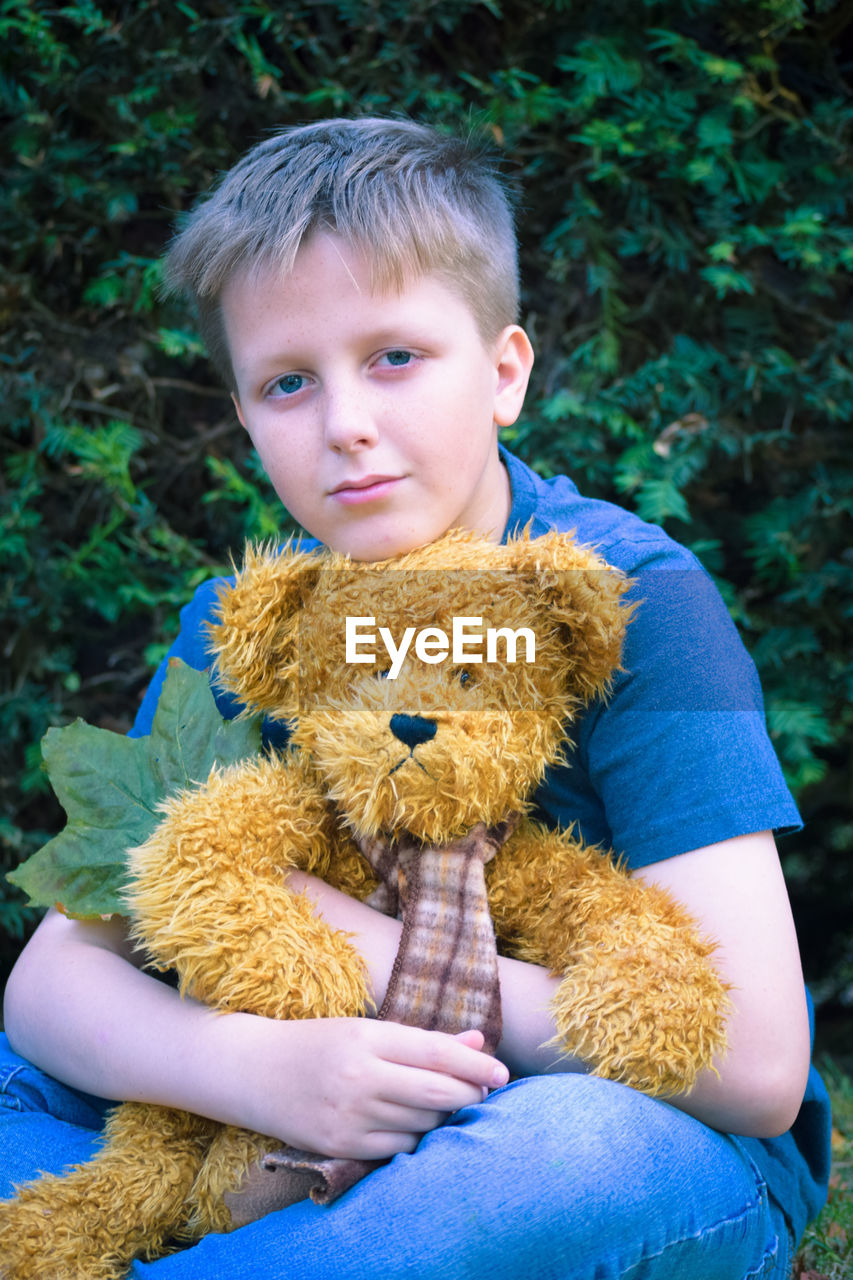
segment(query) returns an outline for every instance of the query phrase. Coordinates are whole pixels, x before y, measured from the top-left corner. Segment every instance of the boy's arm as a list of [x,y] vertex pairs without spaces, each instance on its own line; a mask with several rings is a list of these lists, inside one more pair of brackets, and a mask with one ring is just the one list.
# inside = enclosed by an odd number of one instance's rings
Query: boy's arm
[[[414,1149],[420,1136],[461,1106],[479,1100],[485,1088],[506,1081],[506,1068],[481,1052],[479,1032],[460,1038],[364,1019],[328,1019],[280,1022],[244,1014],[217,1014],[135,968],[121,921],[80,923],[50,911],[21,956],[7,984],[5,1003],[6,1030],[13,1048],[65,1082],[96,1095],[124,1100],[142,1100],[186,1109],[328,1154],[378,1158]],[[358,946],[362,927],[371,931],[370,949],[378,972],[389,970],[396,950],[396,923],[347,898]]]
[[[366,1019],[277,1022],[242,1014],[216,1015],[132,967],[121,923],[82,925],[50,913],[21,957],[6,990],[6,1026],[13,1047],[68,1083],[102,1096],[140,1099],[178,1106],[333,1154],[377,1156],[412,1150],[420,1135],[506,1077],[494,1060],[476,1051],[478,1035],[461,1039]],[[717,964],[734,989],[728,1051],[718,1077],[706,1072],[689,1095],[671,1099],[673,1104],[721,1130],[768,1137],[790,1128],[803,1095],[809,1060],[808,1022],[799,956],[788,900],[772,835],[758,832],[656,863],[635,873],[669,888],[718,942]],[[583,1069],[582,1064],[541,1047],[555,1032],[547,1006],[559,982],[540,967],[504,958],[499,961],[505,1025],[499,1056],[517,1075]],[[381,1001],[396,951],[399,924],[310,877],[291,871],[291,887],[308,891],[329,923],[351,932],[368,965],[376,1001]]]
[[[741,836],[661,861],[634,872],[639,877],[662,885],[693,913],[703,932],[718,942],[714,963],[731,987],[733,1010],[728,1023],[729,1051],[718,1065],[720,1077],[705,1071],[691,1092],[668,1101],[718,1130],[766,1138],[785,1132],[795,1120],[805,1089],[810,1057],[808,1016],[798,946],[786,890],[772,833],[765,832]],[[556,1033],[548,1007],[559,981],[537,966],[503,958],[499,961],[504,1033],[497,1054],[516,1075],[584,1069],[576,1059],[558,1058],[553,1047],[542,1047]],[[304,881],[325,917],[339,928],[348,928],[350,900],[307,876]],[[367,934],[361,946],[372,972],[381,983],[386,957],[372,952]]]
[[749,1136],[770,1137],[786,1132],[795,1120],[805,1092],[811,1053],[808,1012],[799,949],[788,896],[772,832],[766,831],[737,837],[644,867],[633,874],[667,889],[696,916],[704,932],[719,944],[713,961],[732,988],[730,996],[734,1009],[727,1026],[729,1049],[719,1066],[719,1078],[706,1072],[689,1095],[672,1099],[673,1104],[716,1128]]
[[[719,1076],[706,1070],[690,1092],[667,1100],[717,1130],[768,1138],[785,1132],[795,1121],[805,1090],[810,1058],[810,1036],[805,991],[797,941],[788,898],[772,833],[766,832],[737,837],[662,861],[636,871],[634,875],[667,888],[696,918],[703,933],[717,941],[714,963],[731,988],[733,1011],[727,1023],[728,1052],[718,1065]],[[543,982],[555,990],[558,982],[539,973],[529,985],[523,972],[510,984],[501,970],[505,1035],[497,1053],[516,1071],[577,1070],[577,1062],[554,1062],[552,1051],[537,1048],[544,1041],[541,996]]]

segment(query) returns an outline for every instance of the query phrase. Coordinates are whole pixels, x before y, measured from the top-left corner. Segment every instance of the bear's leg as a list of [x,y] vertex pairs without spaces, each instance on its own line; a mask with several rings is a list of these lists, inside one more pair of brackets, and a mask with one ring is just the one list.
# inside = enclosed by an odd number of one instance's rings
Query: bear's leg
[[19,1188],[15,1199],[0,1204],[0,1280],[121,1280],[134,1257],[154,1258],[167,1250],[169,1238],[181,1233],[186,1219],[186,1202],[207,1147],[219,1127],[215,1123],[181,1111],[139,1103],[127,1103],[118,1107],[107,1120],[104,1144],[92,1160],[59,1176],[49,1175]]
[[199,1238],[211,1232],[227,1232],[261,1215],[264,1210],[243,1215],[234,1212],[231,1206],[231,1197],[240,1190],[250,1169],[256,1167],[267,1152],[278,1145],[275,1140],[232,1126],[223,1126],[212,1142],[190,1194],[190,1233]]

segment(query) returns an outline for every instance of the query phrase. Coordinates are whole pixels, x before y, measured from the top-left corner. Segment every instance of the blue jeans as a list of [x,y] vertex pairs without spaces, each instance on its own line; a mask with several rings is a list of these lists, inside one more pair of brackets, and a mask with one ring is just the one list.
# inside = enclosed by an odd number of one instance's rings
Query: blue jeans
[[[426,1280],[743,1280],[789,1280],[794,1247],[783,1216],[737,1139],[715,1132],[672,1107],[614,1083],[578,1074],[520,1079],[454,1115],[447,1125],[425,1136],[415,1154],[397,1156],[328,1209],[306,1201],[227,1235],[210,1235],[194,1247],[152,1263],[135,1263],[130,1272],[134,1280],[247,1280],[283,1276],[291,1280],[363,1280],[364,1276]],[[109,1104],[66,1088],[12,1053],[0,1035],[0,1198],[11,1196],[10,1184],[87,1158],[97,1147],[99,1129]]]

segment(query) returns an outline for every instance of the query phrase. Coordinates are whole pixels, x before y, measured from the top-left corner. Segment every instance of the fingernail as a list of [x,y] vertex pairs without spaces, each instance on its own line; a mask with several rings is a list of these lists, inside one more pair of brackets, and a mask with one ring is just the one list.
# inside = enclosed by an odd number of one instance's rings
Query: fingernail
[[500,1087],[507,1083],[509,1077],[509,1073],[506,1067],[502,1065],[497,1065],[492,1074],[491,1081],[492,1087]]

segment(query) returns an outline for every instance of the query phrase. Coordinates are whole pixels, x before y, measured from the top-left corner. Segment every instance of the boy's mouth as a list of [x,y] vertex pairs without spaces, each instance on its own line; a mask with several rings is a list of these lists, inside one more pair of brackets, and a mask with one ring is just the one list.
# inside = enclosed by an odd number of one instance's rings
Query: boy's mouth
[[369,475],[364,477],[344,481],[331,491],[331,496],[346,504],[355,504],[373,501],[385,497],[396,484],[400,482],[401,476]]

